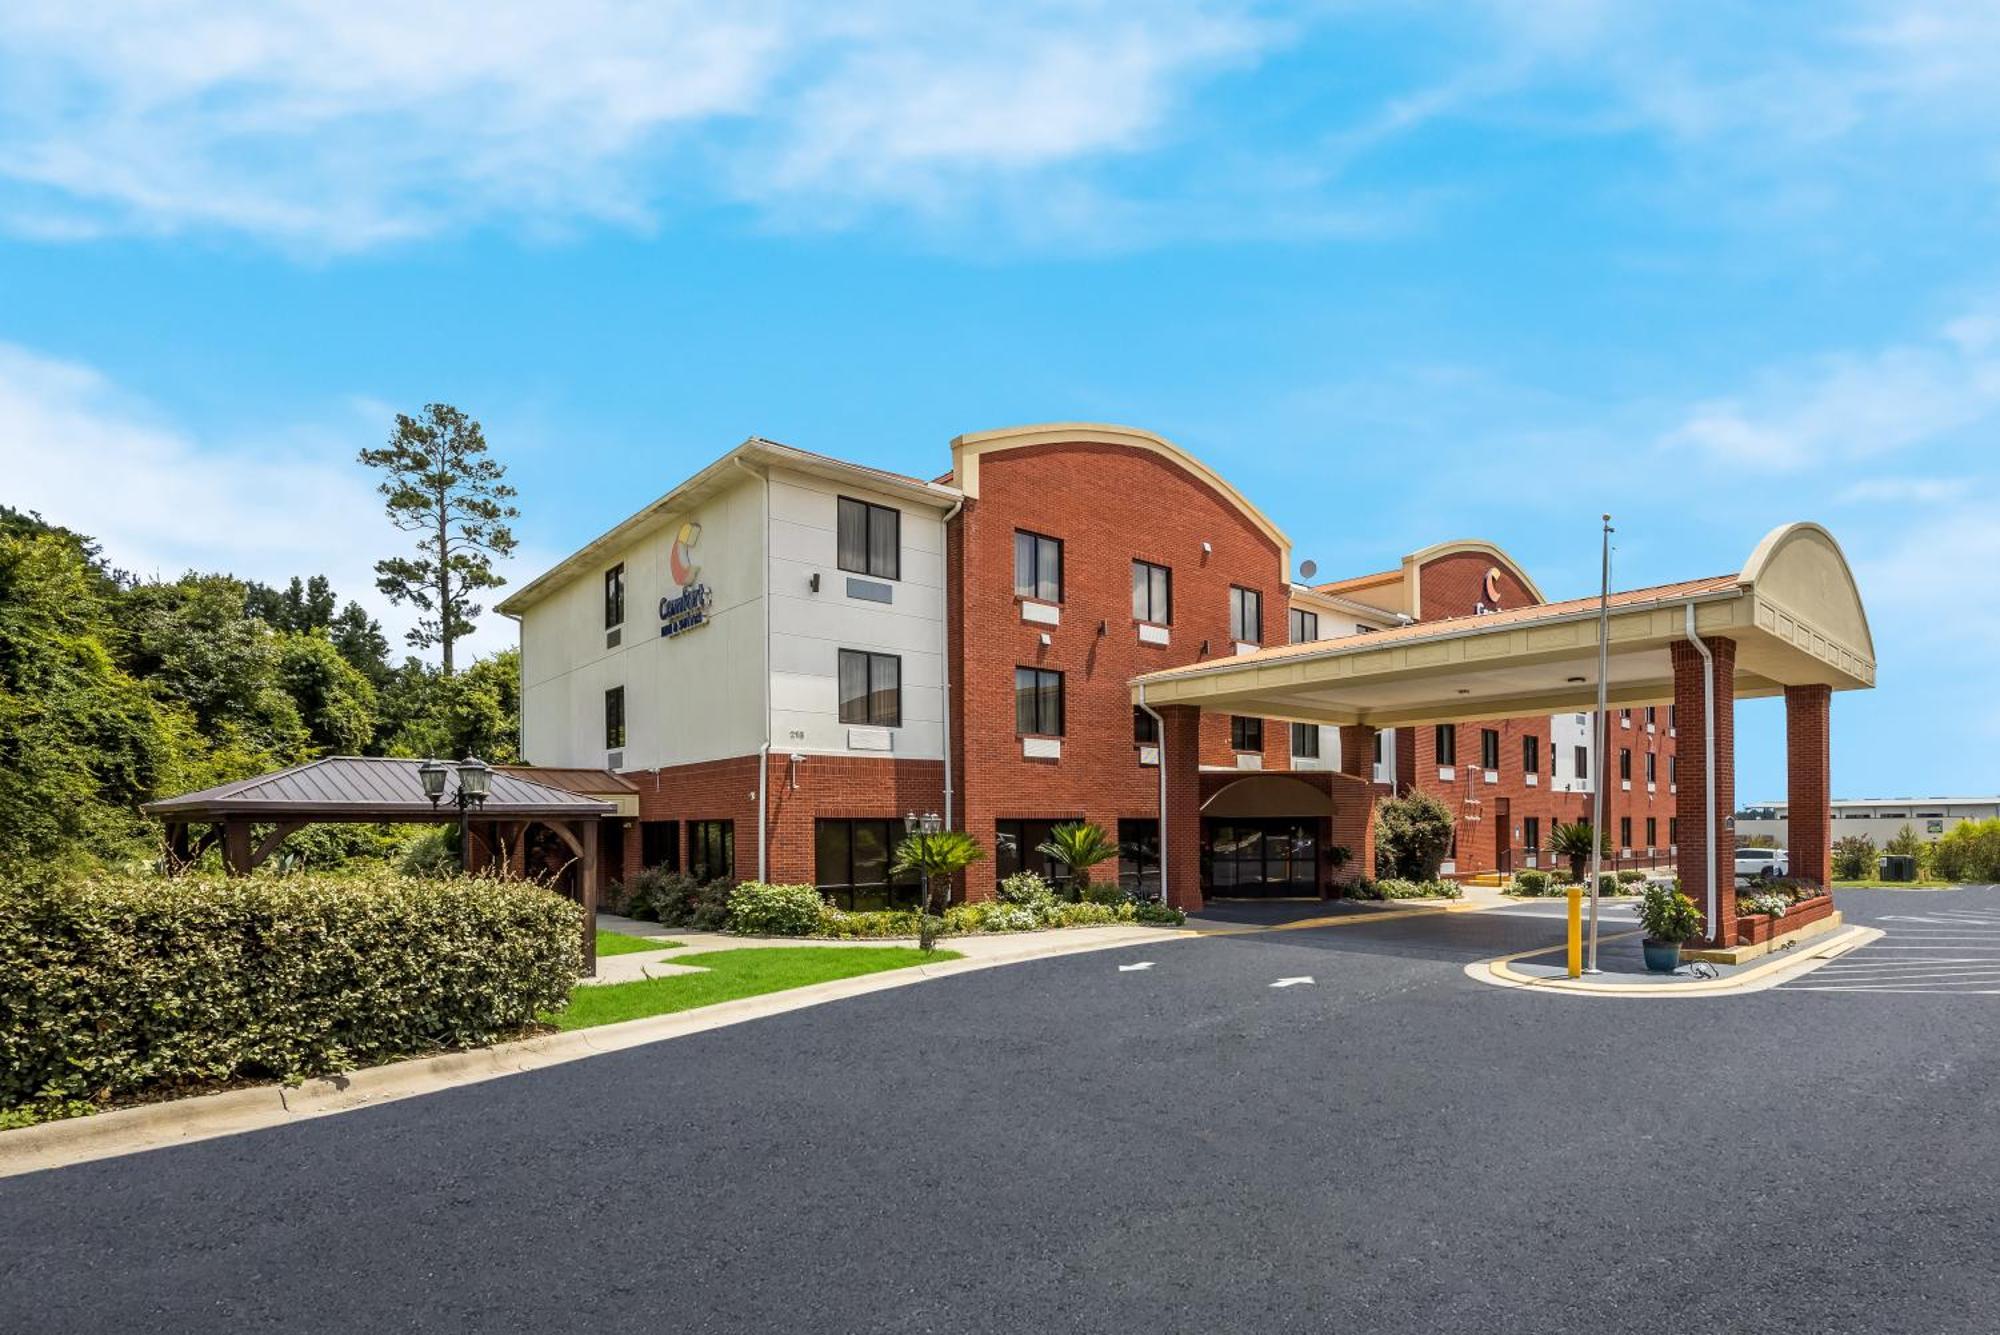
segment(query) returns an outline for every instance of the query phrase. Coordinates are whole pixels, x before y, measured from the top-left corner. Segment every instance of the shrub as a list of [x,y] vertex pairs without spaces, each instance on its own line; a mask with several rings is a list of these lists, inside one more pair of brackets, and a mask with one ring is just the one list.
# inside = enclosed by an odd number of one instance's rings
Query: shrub
[[1703,916],[1692,900],[1680,892],[1677,884],[1673,886],[1649,885],[1638,908],[1640,920],[1647,934],[1655,940],[1678,943],[1699,935]]
[[1629,885],[1644,882],[1647,878],[1647,873],[1637,869],[1627,869],[1616,872],[1616,881],[1621,885]]
[[442,827],[425,831],[409,841],[403,849],[397,865],[402,875],[417,878],[434,878],[454,875],[459,869],[459,859],[455,829]]
[[724,929],[728,920],[729,883],[722,881],[703,883],[684,873],[655,868],[641,872],[624,886],[625,912],[630,916],[671,926],[711,931]]
[[529,883],[481,879],[413,880],[382,871],[372,875],[167,880],[140,876],[108,877],[37,887],[0,884],[0,1106],[64,1110],[197,1083],[316,1075],[444,1048],[482,1045],[531,1025],[537,1013],[563,1007],[581,965],[581,913],[573,902]]
[[738,884],[728,895],[728,930],[741,934],[783,936],[808,936],[819,930],[826,905],[817,888],[807,884],[773,884],[752,881]]
[[1378,853],[1377,875],[1424,882],[1436,878],[1453,839],[1454,821],[1450,808],[1437,798],[1426,793],[1415,792],[1403,797],[1385,798],[1377,806],[1375,815]]
[[999,900],[1004,903],[1037,907],[1053,905],[1058,897],[1045,879],[1033,871],[1021,871],[1010,875],[1000,881],[997,892]]
[[1396,878],[1388,878],[1374,883],[1372,898],[1382,900],[1395,900],[1429,898],[1459,899],[1462,895],[1462,889],[1455,883],[1437,879],[1418,881]]
[[1844,836],[1833,843],[1834,877],[1845,880],[1859,880],[1873,877],[1877,869],[1878,854],[1874,840],[1864,835]]
[[1965,821],[1955,826],[1930,845],[1932,870],[1940,879],[1957,882],[1983,882],[2000,881],[2000,818],[1979,821]]
[[1738,898],[1738,914],[1765,914],[1775,918],[1785,916],[1793,901],[1784,893],[1768,890],[1743,898]]
[[1085,902],[1104,906],[1113,907],[1130,902],[1132,897],[1120,886],[1115,883],[1101,883],[1091,882],[1081,888],[1080,898]]
[[[909,937],[918,935],[917,914],[912,910],[890,910],[851,912],[828,906],[822,910],[815,934],[826,937],[854,939],[871,939],[889,937]],[[966,906],[955,906],[946,913],[947,921]]]
[[1525,870],[1514,875],[1514,893],[1525,897],[1539,897],[1549,895],[1553,885],[1553,878],[1549,872],[1538,870]]
[[1183,911],[1156,900],[1139,900],[1133,904],[1133,921],[1144,923],[1174,925],[1185,925],[1186,915]]

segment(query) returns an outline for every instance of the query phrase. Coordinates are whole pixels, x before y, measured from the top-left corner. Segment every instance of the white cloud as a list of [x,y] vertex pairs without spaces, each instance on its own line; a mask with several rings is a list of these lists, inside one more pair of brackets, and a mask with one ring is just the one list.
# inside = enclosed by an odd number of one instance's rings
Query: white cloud
[[1691,450],[1730,465],[1772,472],[1795,472],[1811,466],[1849,464],[1940,441],[2000,413],[2000,349],[1992,316],[1977,311],[1949,322],[1930,340],[1891,347],[1869,355],[1844,354],[1767,373],[1747,392],[1697,403],[1663,439],[1668,448]]
[[[386,417],[338,414],[333,425],[303,423],[265,435],[253,444],[204,441],[180,429],[92,368],[0,342],[0,469],[8,478],[8,503],[98,539],[109,563],[147,577],[172,578],[191,568],[281,584],[294,575],[327,574],[339,596],[358,599],[381,619],[400,655],[400,635],[414,620],[409,609],[393,607],[374,589],[373,560],[405,548],[408,539],[388,524],[371,480],[353,458],[362,444],[374,444],[386,429]],[[514,624],[488,611],[470,647],[478,654],[513,644]],[[501,569],[516,581],[551,564],[545,553],[521,551]]]
[[1964,482],[1949,479],[1918,477],[1885,477],[1867,479],[1848,486],[1839,493],[1837,499],[1843,503],[1854,504],[1889,502],[1905,502],[1924,505],[1940,504],[1964,493]]
[[881,200],[938,209],[969,173],[1015,175],[1143,145],[1160,127],[1185,83],[1251,52],[1270,32],[1226,3],[1155,6],[1142,15],[1096,0],[958,10],[910,0],[830,6],[778,0],[723,6],[638,0],[346,3],[317,0],[180,0],[140,7],[79,0],[67,5],[0,8],[0,203],[14,227],[47,236],[219,226],[308,247],[356,248],[492,218],[544,226],[591,219],[643,225],[658,205],[701,198],[704,189],[765,206]]

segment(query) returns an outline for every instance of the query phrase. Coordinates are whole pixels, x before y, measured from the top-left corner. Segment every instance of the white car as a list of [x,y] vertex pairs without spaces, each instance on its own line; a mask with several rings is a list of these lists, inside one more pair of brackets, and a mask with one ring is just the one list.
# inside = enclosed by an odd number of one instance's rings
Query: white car
[[1739,847],[1735,851],[1735,875],[1739,881],[1777,878],[1789,875],[1788,850],[1779,849]]

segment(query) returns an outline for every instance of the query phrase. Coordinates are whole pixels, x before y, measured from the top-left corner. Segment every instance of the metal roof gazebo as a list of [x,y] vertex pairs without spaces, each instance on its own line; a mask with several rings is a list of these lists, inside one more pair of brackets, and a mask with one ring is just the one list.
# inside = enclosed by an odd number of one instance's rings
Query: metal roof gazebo
[[[426,792],[422,771],[427,761],[385,757],[332,757],[142,805],[142,812],[165,823],[169,852],[168,869],[171,874],[192,865],[209,847],[220,845],[224,869],[231,875],[246,875],[267,859],[291,833],[313,823],[458,823],[459,774],[447,765],[443,792],[436,801]],[[478,818],[489,830],[503,823],[545,826],[565,843],[580,864],[579,895],[585,909],[584,952],[586,973],[593,972],[600,821],[618,815],[614,804],[529,779],[517,771],[486,769],[487,794],[478,805]],[[190,833],[196,824],[209,827],[199,838]],[[269,828],[260,840],[254,836],[258,826]]]

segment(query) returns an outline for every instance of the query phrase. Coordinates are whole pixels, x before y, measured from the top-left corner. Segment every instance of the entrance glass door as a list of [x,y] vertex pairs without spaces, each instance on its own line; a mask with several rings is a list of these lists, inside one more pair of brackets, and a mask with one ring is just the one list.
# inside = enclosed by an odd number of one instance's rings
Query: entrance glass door
[[1276,897],[1318,893],[1317,871],[1318,835],[1314,819],[1281,818],[1228,818],[1204,822],[1203,860],[1205,889],[1216,896]]

